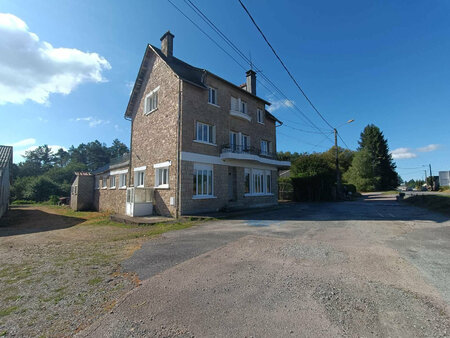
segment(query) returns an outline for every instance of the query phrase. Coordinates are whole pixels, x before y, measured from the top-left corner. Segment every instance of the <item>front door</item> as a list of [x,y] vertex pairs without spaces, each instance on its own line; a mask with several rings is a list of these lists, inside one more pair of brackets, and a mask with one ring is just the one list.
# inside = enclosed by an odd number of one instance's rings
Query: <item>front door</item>
[[133,217],[134,203],[134,189],[132,188],[127,188],[126,195],[126,215],[131,216]]
[[229,201],[235,201],[236,199],[237,194],[236,189],[237,180],[236,175],[236,167],[228,167],[228,197]]

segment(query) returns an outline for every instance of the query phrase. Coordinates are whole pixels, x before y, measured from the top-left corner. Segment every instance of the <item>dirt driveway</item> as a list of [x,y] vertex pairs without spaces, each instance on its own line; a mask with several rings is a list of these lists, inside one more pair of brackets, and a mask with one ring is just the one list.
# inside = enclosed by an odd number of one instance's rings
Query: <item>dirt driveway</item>
[[364,200],[344,203],[288,205],[281,209],[234,220],[218,221],[185,230],[167,233],[158,239],[146,242],[131,258],[122,263],[123,271],[134,271],[145,281],[122,298],[114,309],[86,330],[79,336],[108,337],[138,336],[183,337],[212,337],[353,336],[397,336],[408,337],[423,336],[444,337],[450,335],[450,223],[448,219],[421,209],[399,204],[390,197],[378,195],[366,195]]

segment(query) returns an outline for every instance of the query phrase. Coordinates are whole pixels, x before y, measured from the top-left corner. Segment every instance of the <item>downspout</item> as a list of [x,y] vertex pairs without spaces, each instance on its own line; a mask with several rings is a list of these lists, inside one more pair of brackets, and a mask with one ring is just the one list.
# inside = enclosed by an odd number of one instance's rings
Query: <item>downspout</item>
[[177,143],[177,170],[176,199],[175,197],[176,203],[176,218],[180,217],[180,206],[181,200],[180,185],[181,179],[180,181],[181,171],[181,125],[182,127],[181,120],[181,116],[182,94],[182,81],[179,77],[178,110]]
[[126,115],[124,118],[129,121],[131,121],[130,138],[129,158],[129,166],[128,183],[128,187],[132,186],[131,185],[132,159],[132,148],[133,150],[132,144],[132,140],[133,124],[134,120],[132,117],[128,119]]

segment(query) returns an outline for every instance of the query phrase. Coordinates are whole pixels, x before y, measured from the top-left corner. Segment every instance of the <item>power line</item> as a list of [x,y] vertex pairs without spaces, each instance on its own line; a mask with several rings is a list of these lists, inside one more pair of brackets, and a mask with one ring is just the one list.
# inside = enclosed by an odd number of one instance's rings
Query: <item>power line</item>
[[[289,128],[290,128],[294,130],[300,131],[305,133],[322,134],[324,133],[319,132],[304,130],[299,128],[293,127],[289,125],[285,124],[282,125]],[[331,131],[330,134],[332,133]]]
[[330,128],[334,129],[334,128],[323,116],[318,110],[303,90],[297,81],[291,73],[283,61],[272,46],[264,34],[261,29],[257,24],[252,16],[241,0],[238,0],[241,5],[255,26],[262,36],[265,41],[288,74],[302,94],[314,110],[320,117]]
[[[255,65],[251,62],[253,61],[248,59],[230,39],[210,20],[207,17],[198,7],[189,0],[184,2],[205,22],[230,46],[233,50],[251,66]],[[287,100],[292,103],[292,105],[302,116],[310,125],[317,129],[320,133],[324,135],[332,142],[332,140],[315,125],[300,108],[281,91],[271,80],[262,73],[263,72],[256,67],[255,68],[264,79],[266,81],[275,88],[278,93]],[[202,29],[179,8],[175,5],[172,1],[168,0],[179,12],[199,29],[203,33],[211,40],[223,51],[235,61],[241,68],[245,69],[239,62],[226,51],[210,36]],[[264,84],[258,81],[260,84],[270,92],[272,92]]]
[[348,146],[340,135],[341,134],[337,133],[338,136],[343,143],[346,147],[349,151],[350,150]]

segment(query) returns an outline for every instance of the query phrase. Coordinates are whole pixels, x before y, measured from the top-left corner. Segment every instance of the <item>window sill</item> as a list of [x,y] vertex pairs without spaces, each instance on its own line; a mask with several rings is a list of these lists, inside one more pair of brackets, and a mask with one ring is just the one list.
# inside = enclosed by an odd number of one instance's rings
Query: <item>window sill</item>
[[109,188],[105,187],[102,187],[101,190],[107,190]]
[[156,108],[148,112],[147,112],[143,114],[147,116],[148,115],[149,115],[154,112],[158,110],[158,108]]
[[274,196],[274,194],[272,193],[248,193],[244,194],[244,197],[251,197],[268,196]]
[[215,107],[220,108],[220,106],[216,104],[208,102],[208,104]]
[[263,122],[258,121],[256,122],[262,125],[266,124]]
[[144,185],[137,185],[136,188],[144,188]]
[[116,190],[116,187],[110,187],[109,190]]
[[197,143],[204,144],[212,146],[217,146],[217,144],[213,143],[211,143],[203,141],[197,140],[193,140],[193,142]]
[[166,190],[170,189],[169,185],[162,185],[158,186],[154,186],[154,189]]
[[119,190],[125,190],[128,188],[125,186],[121,187],[119,187]]
[[206,195],[195,195],[191,198],[195,200],[202,199],[216,199],[217,197],[218,196]]

